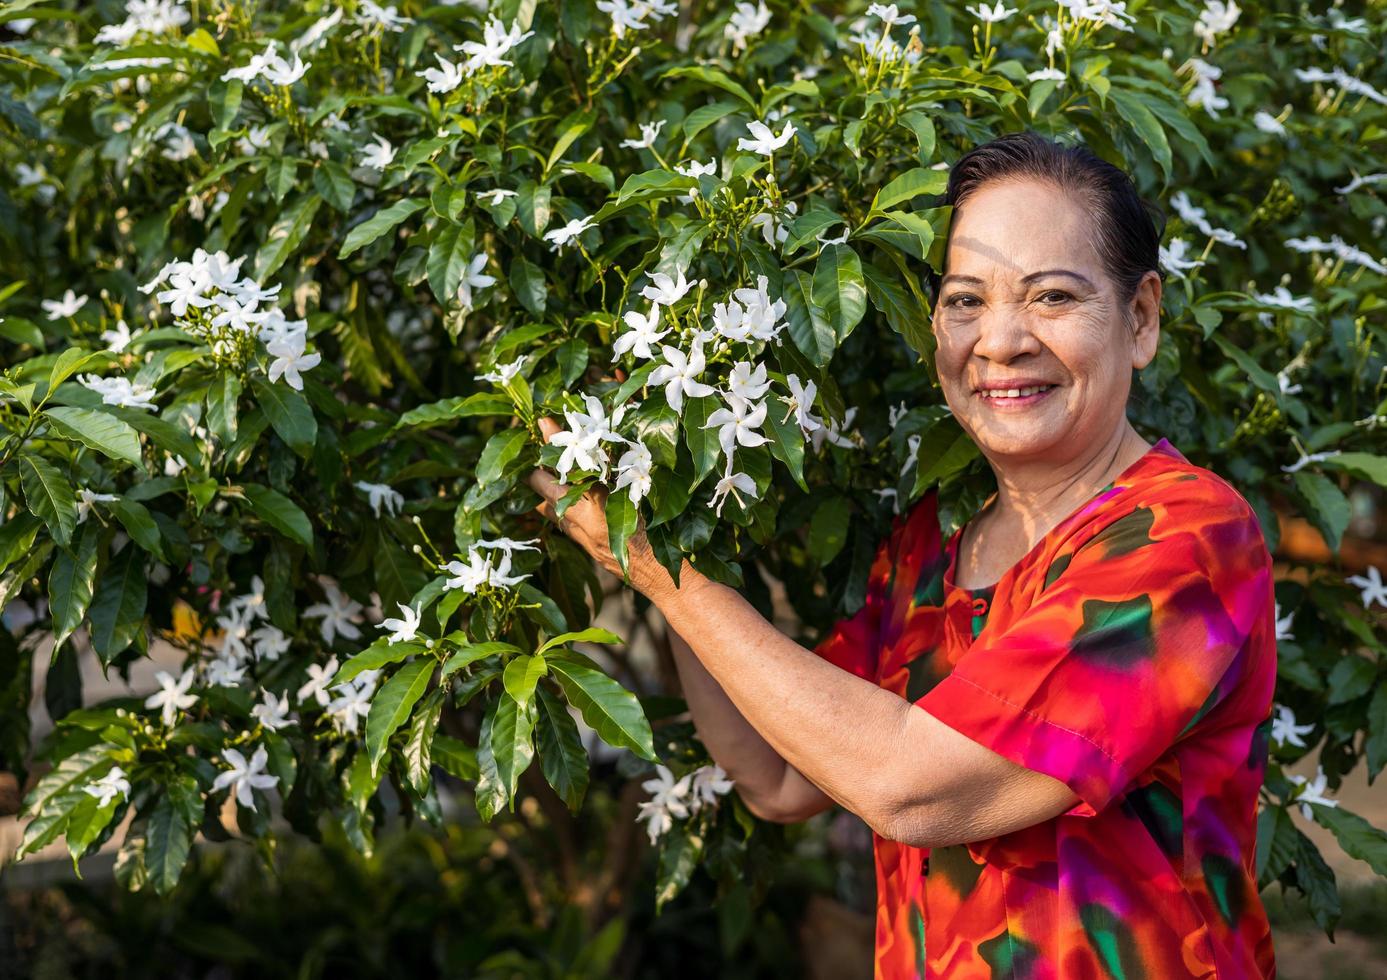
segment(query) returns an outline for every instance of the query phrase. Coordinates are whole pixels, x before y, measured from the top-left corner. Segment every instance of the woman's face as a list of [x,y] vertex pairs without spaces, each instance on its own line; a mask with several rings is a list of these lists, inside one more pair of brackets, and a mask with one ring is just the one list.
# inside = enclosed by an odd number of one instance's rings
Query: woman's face
[[[1123,422],[1132,369],[1144,367],[1155,355],[1161,282],[1154,272],[1148,273],[1131,301],[1123,304],[1094,247],[1092,218],[1081,203],[1048,182],[1018,179],[989,182],[978,189],[954,212],[945,267],[935,311],[936,365],[945,397],[954,416],[992,462],[1038,457],[1058,463],[1105,444]],[[1018,398],[992,398],[980,389],[1001,384],[1010,389],[1044,384],[1048,390]]]

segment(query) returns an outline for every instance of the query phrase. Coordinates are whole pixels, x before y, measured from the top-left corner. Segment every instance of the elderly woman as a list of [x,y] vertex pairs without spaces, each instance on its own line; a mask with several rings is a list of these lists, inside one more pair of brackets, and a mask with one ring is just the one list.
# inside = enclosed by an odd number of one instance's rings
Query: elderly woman
[[[677,665],[698,734],[753,812],[771,821],[800,821],[837,802],[871,825],[877,874],[876,973],[877,978],[1269,977],[1274,974],[1271,939],[1254,871],[1256,808],[1266,762],[1276,661],[1271,563],[1254,511],[1227,481],[1187,460],[1166,438],[1148,444],[1124,415],[1133,373],[1155,357],[1159,334],[1158,233],[1127,175],[1086,150],[1019,133],[977,147],[954,166],[946,196],[955,209],[933,319],[942,396],[995,472],[997,490],[963,526],[942,541],[933,491],[898,518],[871,567],[867,603],[810,652],[780,632],[735,591],[684,565],[678,589],[640,538],[630,550],[630,581],[657,605],[674,631]],[[599,496],[569,508],[560,526],[604,565],[615,570]],[[566,488],[538,469],[530,477],[548,516]]]

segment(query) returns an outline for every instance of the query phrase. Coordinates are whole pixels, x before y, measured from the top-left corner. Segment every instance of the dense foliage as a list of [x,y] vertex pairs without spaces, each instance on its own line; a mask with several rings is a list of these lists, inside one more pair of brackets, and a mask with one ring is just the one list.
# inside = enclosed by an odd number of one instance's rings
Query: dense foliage
[[[1387,485],[1387,302],[1381,160],[1387,141],[1383,19],[1284,3],[1062,1],[991,7],[569,1],[455,5],[138,0],[84,4],[20,0],[0,8],[0,133],[1,336],[0,575],[4,765],[21,773],[31,752],[24,719],[36,646],[52,634],[46,702],[59,727],[40,749],[54,766],[27,794],[26,853],[64,837],[75,860],[103,843],[131,810],[117,871],[130,888],[173,889],[196,833],[219,834],[216,812],[232,792],[243,836],[266,844],[273,810],[313,838],[330,824],[366,853],[387,796],[423,819],[441,820],[437,779],[462,780],[483,820],[513,812],[531,764],[572,810],[588,795],[590,729],[622,753],[621,774],[654,793],[640,813],[661,851],[660,902],[677,894],[701,860],[725,886],[766,838],[666,699],[639,679],[615,635],[590,625],[604,593],[583,552],[541,521],[524,477],[537,463],[556,467],[578,491],[605,481],[614,552],[642,521],[659,558],[674,572],[683,557],[770,611],[773,578],[805,626],[819,629],[861,606],[867,569],[889,520],[934,485],[954,526],[990,493],[990,470],[945,408],[933,378],[927,269],[938,268],[949,212],[939,205],[951,161],[991,135],[1026,128],[1088,143],[1171,213],[1161,256],[1167,275],[1160,354],[1139,376],[1133,423],[1237,484],[1277,548],[1277,511],[1306,516],[1337,552],[1356,485]],[[1326,795],[1353,767],[1387,764],[1381,579],[1316,565],[1277,583],[1282,664],[1258,859],[1260,879],[1304,890],[1326,930],[1339,916],[1333,874],[1289,815],[1294,807],[1333,830],[1347,851],[1387,875],[1387,838]],[[152,696],[83,707],[75,656],[87,642],[107,669],[125,671],[159,640],[183,649],[187,664]],[[1318,749],[1321,781],[1291,780],[1281,767]],[[535,420],[562,416],[567,434],[544,446]]]

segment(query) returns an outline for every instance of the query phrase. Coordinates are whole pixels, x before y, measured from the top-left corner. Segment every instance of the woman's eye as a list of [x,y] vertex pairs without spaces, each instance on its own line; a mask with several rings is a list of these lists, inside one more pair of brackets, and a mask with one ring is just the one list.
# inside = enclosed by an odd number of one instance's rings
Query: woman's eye
[[968,294],[956,294],[947,299],[945,306],[963,306],[967,308],[972,308],[972,304],[977,298]]
[[1040,298],[1048,305],[1055,305],[1058,303],[1065,302],[1072,298],[1068,293],[1058,290],[1049,290],[1042,294]]

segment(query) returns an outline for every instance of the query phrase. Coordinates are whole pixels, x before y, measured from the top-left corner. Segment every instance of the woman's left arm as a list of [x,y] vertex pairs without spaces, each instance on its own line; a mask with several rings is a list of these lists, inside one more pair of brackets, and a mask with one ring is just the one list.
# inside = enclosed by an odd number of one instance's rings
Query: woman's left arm
[[[631,584],[652,600],[747,720],[790,765],[883,836],[922,847],[990,838],[1037,823],[1069,810],[1079,798],[1062,782],[1015,764],[952,729],[900,697],[827,662],[779,631],[735,590],[706,578],[685,561],[678,588],[651,552],[642,533],[627,545]],[[610,551],[602,497],[590,493],[567,510],[558,525],[600,563],[620,575]],[[539,510],[553,520],[555,504],[568,490],[549,473],[536,468],[529,481],[545,501]],[[559,429],[551,419],[540,420],[546,438]]]

